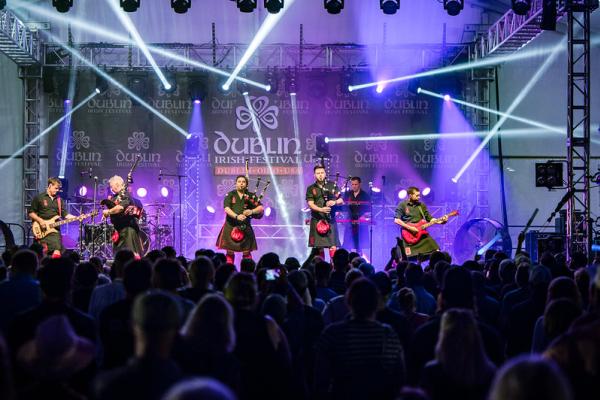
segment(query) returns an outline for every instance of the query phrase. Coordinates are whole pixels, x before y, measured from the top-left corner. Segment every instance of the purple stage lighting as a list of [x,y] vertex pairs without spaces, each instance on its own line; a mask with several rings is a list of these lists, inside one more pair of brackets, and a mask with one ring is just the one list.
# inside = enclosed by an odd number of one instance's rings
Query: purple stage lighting
[[87,194],[88,190],[86,186],[80,186],[78,190],[78,192],[79,196],[83,197]]
[[169,196],[169,189],[167,187],[163,186],[160,191],[162,197],[165,198]]
[[147,189],[142,187],[139,187],[136,192],[138,197],[142,198],[146,197],[147,193]]
[[408,195],[407,190],[403,189],[398,192],[398,198],[401,200],[405,199],[407,196]]
[[216,211],[214,207],[210,205],[207,205],[206,208],[207,211],[212,214],[215,214]]
[[264,211],[264,213],[265,217],[269,217],[271,215],[272,211],[271,207],[266,207]]
[[377,187],[373,187],[372,190],[374,193],[380,193],[381,191],[381,189]]
[[447,102],[449,102],[451,100],[451,96],[448,94],[447,94],[443,96],[444,100]]
[[67,99],[65,100],[64,101],[65,104],[70,104],[71,102],[71,100],[69,99]]
[[422,192],[421,192],[424,197],[429,195],[431,192],[431,188],[429,187],[425,187],[427,188],[424,188]]
[[378,86],[377,84],[376,91],[379,95],[380,94],[383,92],[385,86],[383,84],[379,84]]
[[195,101],[194,99],[194,104],[198,104],[197,105],[201,104],[201,101],[197,99]]

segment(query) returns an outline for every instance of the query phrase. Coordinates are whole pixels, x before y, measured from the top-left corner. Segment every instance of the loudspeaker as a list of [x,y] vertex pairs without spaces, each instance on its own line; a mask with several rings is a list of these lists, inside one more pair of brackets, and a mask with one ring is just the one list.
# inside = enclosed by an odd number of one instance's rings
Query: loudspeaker
[[557,0],[543,0],[542,9],[542,17],[540,27],[543,30],[549,30],[554,31],[556,30],[557,8]]
[[530,231],[526,233],[525,241],[526,251],[529,253],[532,263],[537,263],[540,257],[544,252],[548,251],[554,254],[565,251],[565,236],[553,232],[551,233],[542,233],[538,231]]

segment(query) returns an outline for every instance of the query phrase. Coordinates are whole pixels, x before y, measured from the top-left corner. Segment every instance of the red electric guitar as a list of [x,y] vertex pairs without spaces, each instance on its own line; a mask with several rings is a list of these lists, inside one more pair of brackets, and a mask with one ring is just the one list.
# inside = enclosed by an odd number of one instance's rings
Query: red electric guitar
[[[428,233],[425,229],[435,224],[441,224],[441,222],[426,222],[424,219],[416,223],[406,223],[420,230],[416,234],[407,229],[402,229],[402,237],[407,244],[413,245],[419,242],[423,236],[428,235]],[[459,214],[458,210],[455,210],[438,219],[446,217],[453,217]]]

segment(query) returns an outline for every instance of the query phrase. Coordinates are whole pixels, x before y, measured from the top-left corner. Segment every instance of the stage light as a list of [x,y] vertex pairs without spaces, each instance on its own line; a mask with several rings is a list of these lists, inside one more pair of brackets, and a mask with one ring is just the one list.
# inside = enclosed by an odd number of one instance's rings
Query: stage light
[[53,0],[52,3],[58,12],[64,13],[68,12],[73,5],[73,0]]
[[191,6],[191,0],[171,0],[171,6],[175,12],[181,14],[186,13]]
[[401,200],[405,199],[408,195],[408,193],[406,189],[403,189],[398,192],[398,198]]
[[443,6],[444,8],[450,16],[456,16],[463,10],[464,6],[464,0],[444,0],[443,2]]
[[451,96],[447,94],[446,93],[443,97],[444,100],[448,102],[451,100]]
[[431,189],[430,187],[426,187],[422,190],[421,194],[425,197],[427,196],[431,193]]
[[391,14],[395,14],[400,7],[400,0],[380,0],[380,8],[383,10],[384,14],[391,15]]
[[377,84],[376,91],[379,95],[380,94],[383,92],[385,86],[383,84],[379,84],[378,86]]
[[195,80],[190,82],[188,89],[188,93],[190,97],[191,101],[192,101],[196,104],[198,104],[205,99],[208,93],[207,88],[203,80]]
[[264,211],[264,216],[266,217],[270,217],[270,216],[272,212],[272,208],[270,207],[266,207]]
[[96,75],[96,82],[95,86],[97,94],[102,94],[108,90],[109,86],[108,82],[101,76],[100,75]]
[[143,187],[139,187],[136,192],[138,197],[143,198],[145,198],[147,194],[147,189]]
[[531,7],[531,0],[511,0],[512,4],[512,9],[515,14],[520,15],[525,15],[530,11]]
[[206,211],[211,214],[215,214],[216,212],[216,211],[215,207],[211,205],[207,205],[206,207]]
[[380,193],[381,191],[381,189],[377,187],[372,187],[372,192],[376,193]]
[[139,8],[141,0],[120,0],[120,5],[122,9],[126,12],[135,12]]
[[328,13],[333,14],[339,14],[344,7],[344,0],[324,0],[324,6]]
[[160,190],[160,193],[163,198],[167,198],[169,195],[169,189],[167,187],[163,186]]
[[273,93],[277,93],[279,89],[279,74],[277,69],[275,68],[267,68],[266,79],[267,83],[268,91]]
[[264,0],[264,4],[265,10],[266,8],[269,13],[275,14],[279,12],[284,6],[284,0]]
[[87,187],[84,185],[83,185],[79,187],[78,191],[78,195],[81,197],[87,196],[86,195],[88,191]]
[[296,94],[298,90],[297,79],[297,73],[296,69],[292,70],[293,69],[288,68],[285,81],[286,89],[290,95],[294,95]]
[[257,0],[237,0],[237,5],[238,9],[242,12],[249,13],[254,11],[254,10],[257,6]]
[[[131,92],[138,98],[145,99],[147,94],[147,80],[145,75],[128,75],[128,87]],[[135,106],[141,104],[132,96],[132,102]]]
[[65,100],[64,101],[65,104],[70,104],[71,102],[71,100],[69,99],[67,99]]

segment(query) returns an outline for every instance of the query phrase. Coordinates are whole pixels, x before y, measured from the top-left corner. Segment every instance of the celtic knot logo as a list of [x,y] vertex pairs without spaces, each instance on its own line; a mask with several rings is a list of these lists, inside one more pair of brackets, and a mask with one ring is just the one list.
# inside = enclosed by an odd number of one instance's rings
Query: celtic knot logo
[[73,131],[72,134],[72,139],[69,145],[70,148],[76,147],[76,150],[79,150],[82,148],[88,149],[90,145],[90,137],[86,135],[85,136],[85,131]]
[[144,149],[149,149],[150,138],[145,136],[145,132],[133,132],[132,135],[128,139],[128,149],[133,150],[139,151],[143,148]]
[[235,181],[232,179],[223,179],[220,184],[217,185],[217,190],[218,196],[224,196],[235,187]]
[[236,114],[237,118],[236,123],[237,130],[243,130],[253,124],[252,118],[253,114],[256,118],[257,124],[259,127],[263,125],[272,130],[277,129],[278,125],[277,117],[279,113],[279,109],[274,105],[269,106],[269,99],[265,96],[258,97],[250,96],[250,100],[251,110],[244,106],[238,106],[236,109]]

